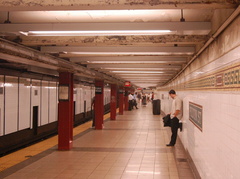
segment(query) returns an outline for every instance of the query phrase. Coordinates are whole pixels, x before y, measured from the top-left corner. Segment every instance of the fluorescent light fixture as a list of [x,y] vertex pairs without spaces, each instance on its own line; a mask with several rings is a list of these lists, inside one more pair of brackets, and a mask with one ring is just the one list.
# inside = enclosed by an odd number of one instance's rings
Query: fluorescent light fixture
[[[123,73],[125,74],[118,74],[118,75],[123,77],[127,76],[131,76],[136,77],[134,76],[138,77],[142,77],[143,75],[143,77],[147,75],[145,74],[129,74]],[[148,76],[151,76],[156,77],[154,76],[160,77],[171,76],[172,74],[167,73],[165,74],[148,74]]]
[[155,86],[159,84],[160,83],[134,83],[137,85],[143,87]]
[[13,84],[11,83],[5,83],[4,86],[7,87],[13,87]]
[[125,64],[127,63],[134,64],[138,63],[136,64],[150,64],[148,63],[155,64],[170,63],[172,62],[166,61],[87,61],[87,63],[103,64]]
[[65,52],[63,56],[62,54],[62,57],[68,57],[82,55],[105,55],[114,56],[118,55],[116,56],[127,55],[145,55],[149,56],[164,55],[191,55],[195,52],[136,52],[132,51],[134,52]]
[[114,68],[102,68],[100,69],[111,70],[118,70],[123,71],[124,70],[129,71],[127,70],[131,71],[133,70],[136,71],[134,70],[143,71],[150,71],[159,70],[160,71],[164,69],[165,68],[116,68],[112,67]]
[[173,32],[170,30],[121,30],[103,31],[99,31],[95,30],[97,31],[30,31],[24,32],[20,31],[20,33],[26,36],[104,36],[121,35],[159,35]]
[[177,55],[190,55],[194,53],[190,53],[174,52],[68,52],[64,54],[69,55],[151,55],[149,56],[154,55],[174,55],[172,54]]
[[161,74],[164,72],[155,71],[157,72],[151,71],[112,71],[110,72],[117,73],[144,73],[157,74]]

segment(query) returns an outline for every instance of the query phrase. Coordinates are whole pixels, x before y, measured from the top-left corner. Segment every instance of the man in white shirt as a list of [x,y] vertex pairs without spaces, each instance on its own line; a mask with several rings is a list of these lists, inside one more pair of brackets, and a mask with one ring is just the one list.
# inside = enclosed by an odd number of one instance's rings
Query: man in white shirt
[[182,110],[183,112],[182,105],[182,100],[177,96],[175,91],[174,90],[170,90],[169,93],[170,97],[173,99],[172,104],[170,116],[171,118],[171,128],[172,134],[170,143],[165,146],[174,146],[176,142],[178,129],[179,127],[179,120],[181,120],[182,116]]
[[129,93],[128,98],[129,107],[128,109],[130,112],[133,108],[133,105],[132,100],[133,102],[133,97],[131,93]]

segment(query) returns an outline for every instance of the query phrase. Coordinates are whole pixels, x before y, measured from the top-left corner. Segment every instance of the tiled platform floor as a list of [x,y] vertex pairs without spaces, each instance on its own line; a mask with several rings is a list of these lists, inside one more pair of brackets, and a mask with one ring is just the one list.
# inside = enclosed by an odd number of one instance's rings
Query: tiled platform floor
[[190,179],[194,178],[188,165],[185,158],[184,152],[181,145],[178,141],[175,147],[166,147],[166,144],[169,143],[169,128],[163,128],[161,116],[152,114],[152,108],[150,103],[147,107],[141,107],[137,110],[129,111],[125,111],[123,115],[118,115],[116,121],[105,121],[104,130],[99,130],[89,129],[75,136],[74,145],[72,151],[58,151],[56,146],[41,153],[27,160],[0,173],[0,179],[2,174],[2,178],[13,179],[50,179],[54,178],[75,179],[83,179],[87,178],[92,179],[127,179],[132,179],[136,178],[141,179]]

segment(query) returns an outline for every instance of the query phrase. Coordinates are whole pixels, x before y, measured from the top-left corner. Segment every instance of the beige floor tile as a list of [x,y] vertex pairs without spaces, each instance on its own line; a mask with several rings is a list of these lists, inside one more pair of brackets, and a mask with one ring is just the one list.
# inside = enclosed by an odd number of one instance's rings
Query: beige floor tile
[[[175,161],[173,150],[164,145],[169,142],[169,136],[166,129],[161,130],[163,127],[159,120],[160,117],[152,115],[151,106],[150,106],[143,108],[141,106],[139,110],[125,111],[123,116],[117,116],[117,120],[105,122],[103,130],[91,130],[82,136],[74,140],[74,148],[70,151],[54,151],[50,154],[36,161],[30,165],[9,176],[8,178],[24,179],[32,177],[31,179],[38,177],[52,179],[50,178],[81,179],[90,178],[99,179],[103,178],[110,179],[132,179],[136,178],[153,179],[178,179],[179,175],[176,162]],[[37,144],[27,149],[29,151],[21,151],[20,155],[25,155],[31,153],[34,155],[42,149],[57,142],[57,137],[46,140],[46,144]],[[74,134],[87,130],[91,126],[91,122],[88,122],[74,129]],[[13,156],[0,161],[0,164],[9,162],[10,164],[12,162]],[[182,175],[186,172],[185,176],[189,178],[188,171],[182,171]],[[185,164],[180,167],[188,169]],[[16,159],[21,160],[21,157]]]

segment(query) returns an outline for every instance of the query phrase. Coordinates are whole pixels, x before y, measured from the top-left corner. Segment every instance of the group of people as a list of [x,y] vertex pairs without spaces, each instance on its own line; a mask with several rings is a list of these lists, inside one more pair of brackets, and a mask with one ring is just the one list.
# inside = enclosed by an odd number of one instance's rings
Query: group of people
[[[171,139],[168,145],[167,143],[166,146],[170,147],[175,145],[177,137],[178,127],[181,131],[181,126],[179,122],[181,120],[183,113],[183,104],[182,100],[178,97],[175,90],[170,90],[169,92],[169,96],[173,99],[171,109],[170,115],[171,121],[171,133],[172,131]],[[136,92],[133,94],[129,93],[128,98],[129,106],[129,110],[132,110],[134,106],[137,110],[138,109],[137,104],[137,99],[140,101],[142,98],[142,104],[145,105],[146,105],[147,101],[154,100],[154,95],[153,91],[151,95],[141,94]]]
[[128,101],[129,105],[128,109],[130,112],[133,108],[134,106],[137,110],[138,109],[137,104],[138,104],[137,101],[137,97],[138,93],[136,92],[133,94],[129,93],[128,96]]
[[[167,143],[166,146],[174,146],[176,142],[178,129],[179,127],[181,131],[181,126],[179,122],[181,120],[183,113],[183,104],[182,100],[178,97],[174,89],[169,91],[169,96],[173,99],[171,109],[170,115],[171,121],[171,133],[172,131],[171,139],[168,145]],[[138,104],[137,99],[139,102],[142,98],[143,101],[141,102],[144,103],[144,100],[148,100],[146,95],[145,94],[141,95],[142,94],[136,92],[133,94],[129,93],[128,96],[128,100],[129,106],[128,110],[130,110],[130,112],[133,108],[134,106],[137,110],[138,109],[137,104]],[[95,98],[93,98],[92,103],[93,108],[94,108]],[[154,94],[152,91],[151,100],[155,99],[154,98]],[[94,127],[95,125],[95,121],[93,117],[93,122],[92,126]]]
[[129,109],[130,110],[131,110],[135,107],[137,109],[138,109],[137,105],[139,104],[137,103],[141,103],[143,106],[147,105],[147,102],[149,102],[153,100],[154,98],[154,92],[153,92],[149,94],[137,92],[133,93],[129,93],[128,95]]

